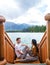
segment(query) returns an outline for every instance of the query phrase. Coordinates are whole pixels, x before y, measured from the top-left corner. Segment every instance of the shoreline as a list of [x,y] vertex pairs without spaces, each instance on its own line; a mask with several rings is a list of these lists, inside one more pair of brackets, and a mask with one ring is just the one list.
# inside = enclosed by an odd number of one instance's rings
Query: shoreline
[[21,32],[13,31],[5,31],[8,33],[45,33],[43,32],[25,32],[19,31]]

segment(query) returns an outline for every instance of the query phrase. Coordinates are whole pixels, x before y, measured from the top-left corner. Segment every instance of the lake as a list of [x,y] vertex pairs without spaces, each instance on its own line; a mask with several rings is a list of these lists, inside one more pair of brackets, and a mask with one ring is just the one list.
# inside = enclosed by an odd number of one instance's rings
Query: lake
[[35,33],[30,33],[24,32],[26,33],[22,32],[10,32],[12,33],[7,33],[11,39],[14,44],[16,44],[16,38],[19,37],[20,37],[23,44],[27,44],[30,48],[31,44],[31,40],[34,39],[36,39],[38,44],[42,38],[44,34],[45,33],[39,33],[41,32],[37,33],[33,32]]

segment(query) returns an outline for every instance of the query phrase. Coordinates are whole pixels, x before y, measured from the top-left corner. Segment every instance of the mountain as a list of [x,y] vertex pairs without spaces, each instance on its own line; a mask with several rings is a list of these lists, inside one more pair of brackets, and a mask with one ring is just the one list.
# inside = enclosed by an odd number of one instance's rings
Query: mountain
[[16,30],[20,31],[29,27],[31,25],[25,24],[16,24],[12,22],[5,22],[4,26],[5,24],[5,30],[8,31],[16,31]]

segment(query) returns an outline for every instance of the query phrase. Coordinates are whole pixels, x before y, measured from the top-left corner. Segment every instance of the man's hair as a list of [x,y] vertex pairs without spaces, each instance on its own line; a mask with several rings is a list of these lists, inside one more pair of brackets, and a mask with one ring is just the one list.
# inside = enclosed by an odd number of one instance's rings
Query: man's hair
[[22,38],[16,38],[16,42],[17,41]]

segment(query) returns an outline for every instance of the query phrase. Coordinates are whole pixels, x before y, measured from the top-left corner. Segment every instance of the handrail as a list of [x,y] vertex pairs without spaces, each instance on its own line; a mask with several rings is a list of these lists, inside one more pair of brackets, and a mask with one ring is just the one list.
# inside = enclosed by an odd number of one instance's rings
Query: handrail
[[47,38],[47,32],[46,30],[39,44],[39,47],[43,45],[44,40]]
[[[47,32],[46,30],[40,42],[38,48],[39,46],[39,50],[40,60],[42,62],[46,62],[47,56]],[[44,54],[44,52],[45,52],[45,53]]]
[[5,31],[5,38],[9,43],[12,47],[14,50],[14,45],[10,38],[9,37]]
[[[41,41],[40,41],[40,44],[39,44],[39,53],[41,57],[40,58],[42,60],[42,62],[50,62],[50,13],[48,13],[45,17],[45,19],[47,21],[46,32],[44,34]],[[47,60],[47,59],[49,59]],[[49,60],[49,61],[48,60]],[[50,64],[49,64],[50,65]]]
[[10,38],[7,34],[6,31],[4,35],[5,37],[5,57],[7,61],[7,62],[12,63],[14,62],[15,56],[15,52],[14,45]]
[[4,41],[5,43],[4,34],[4,24],[3,24],[5,21],[5,17],[1,16],[0,17],[0,60],[4,60]]

